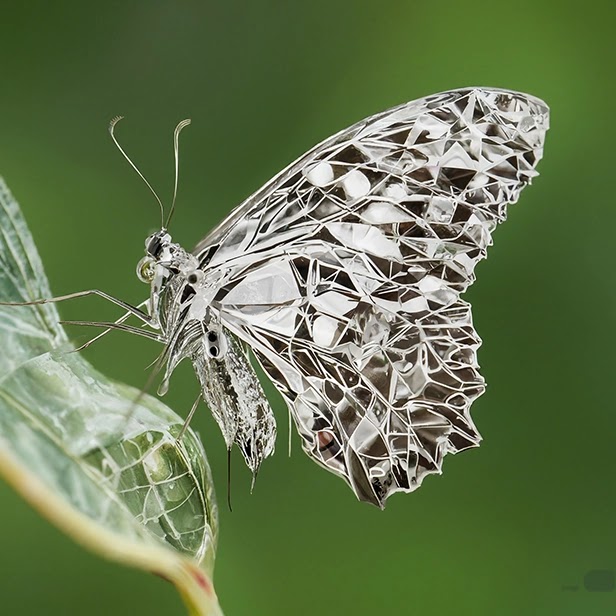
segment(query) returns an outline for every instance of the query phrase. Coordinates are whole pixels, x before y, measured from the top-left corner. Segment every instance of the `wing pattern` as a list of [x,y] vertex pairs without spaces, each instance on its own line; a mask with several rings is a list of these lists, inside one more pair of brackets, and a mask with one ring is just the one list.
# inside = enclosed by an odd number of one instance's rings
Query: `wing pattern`
[[416,489],[428,473],[440,473],[444,455],[478,445],[480,437],[470,415],[470,405],[485,389],[475,355],[481,341],[473,328],[470,307],[459,295],[473,282],[475,264],[485,256],[495,226],[506,218],[507,208],[535,175],[548,125],[548,106],[531,96],[502,90],[475,88],[448,92],[407,103],[354,125],[313,148],[235,210],[194,251],[216,291],[212,305],[224,326],[248,343],[289,406],[307,453],[322,466],[346,479],[359,498],[382,507],[391,493]]

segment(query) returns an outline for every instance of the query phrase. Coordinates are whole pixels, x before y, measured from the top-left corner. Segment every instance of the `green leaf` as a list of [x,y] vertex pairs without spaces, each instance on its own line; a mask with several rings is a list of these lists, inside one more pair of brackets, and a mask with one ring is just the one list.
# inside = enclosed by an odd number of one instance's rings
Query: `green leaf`
[[[107,558],[156,573],[176,584],[192,615],[221,615],[211,580],[217,532],[217,510],[210,470],[200,439],[189,428],[178,443],[183,420],[154,397],[144,396],[135,404],[139,391],[104,377],[71,348],[53,304],[29,306],[0,306],[0,439],[0,474],[38,511],[81,545]],[[0,178],[0,299],[5,302],[23,302],[52,296],[35,245],[18,206]]]

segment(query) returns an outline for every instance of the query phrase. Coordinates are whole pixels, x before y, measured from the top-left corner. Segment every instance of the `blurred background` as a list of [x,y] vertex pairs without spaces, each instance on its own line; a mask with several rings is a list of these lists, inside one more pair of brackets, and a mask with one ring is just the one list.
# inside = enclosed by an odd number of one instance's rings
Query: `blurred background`
[[[191,116],[193,124],[182,136],[181,184],[173,237],[189,249],[228,211],[313,144],[361,118],[407,100],[467,85],[489,85],[524,91],[543,98],[551,107],[551,127],[539,176],[496,234],[490,258],[479,265],[477,282],[466,296],[474,305],[475,325],[484,341],[479,357],[489,390],[474,406],[473,417],[485,440],[480,448],[446,459],[444,476],[428,478],[418,493],[393,497],[384,512],[358,502],[342,481],[315,466],[301,451],[296,437],[293,457],[286,457],[287,415],[278,400],[279,435],[277,455],[264,464],[254,494],[249,495],[250,477],[237,454],[234,459],[233,513],[226,506],[226,450],[217,428],[204,409],[194,421],[209,454],[221,503],[221,529],[215,584],[227,616],[342,614],[599,615],[616,613],[616,595],[608,574],[616,569],[614,360],[616,299],[613,250],[616,213],[613,196],[614,14],[609,2],[414,2],[143,1],[4,3],[0,28],[0,170],[23,208],[56,294],[96,287],[136,304],[148,291],[133,274],[147,234],[160,225],[156,203],[113,146],[106,131],[112,116],[126,115],[116,134],[164,199],[170,198],[173,183],[172,132],[178,120]],[[175,590],[160,579],[104,562],[77,546],[33,512],[5,485],[0,483],[0,603],[5,614],[172,615],[185,613]],[[159,351],[154,343],[118,333],[93,346],[85,356],[106,374],[140,387],[146,380],[144,369]],[[165,401],[180,414],[188,411],[198,389],[189,365],[176,373]],[[64,318],[106,320],[120,313],[99,299],[62,303]],[[608,571],[604,587],[592,591],[595,571]],[[90,332],[72,328],[75,341],[84,341]]]

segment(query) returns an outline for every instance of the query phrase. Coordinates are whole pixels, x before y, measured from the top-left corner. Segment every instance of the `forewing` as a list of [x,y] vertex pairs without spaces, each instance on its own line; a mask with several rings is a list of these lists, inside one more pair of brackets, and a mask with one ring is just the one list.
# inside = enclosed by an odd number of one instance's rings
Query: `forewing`
[[538,99],[509,91],[475,88],[444,93],[402,105],[359,123],[310,150],[241,206],[195,249],[201,265],[218,287],[212,306],[228,328],[251,345],[264,368],[282,392],[292,412],[307,452],[318,462],[347,480],[359,498],[382,506],[391,492],[415,490],[427,473],[440,472],[443,456],[477,444],[480,438],[469,415],[470,404],[483,390],[483,382],[477,370],[476,351],[480,343],[472,325],[469,306],[458,297],[474,279],[474,265],[485,256],[495,226],[506,218],[506,207],[535,176],[548,122],[548,108]]

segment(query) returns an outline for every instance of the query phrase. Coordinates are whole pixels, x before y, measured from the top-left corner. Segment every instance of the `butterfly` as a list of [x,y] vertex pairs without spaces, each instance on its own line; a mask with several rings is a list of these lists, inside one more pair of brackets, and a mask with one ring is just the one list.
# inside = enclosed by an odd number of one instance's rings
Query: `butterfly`
[[[151,286],[143,310],[97,292],[126,308],[128,314],[111,325],[162,341],[164,372],[160,392],[164,394],[173,371],[184,358],[192,361],[203,398],[218,423],[228,448],[237,445],[254,476],[275,447],[276,421],[249,356],[253,356],[284,398],[308,456],[347,482],[359,500],[383,507],[391,493],[415,491],[427,475],[441,472],[444,455],[477,446],[481,438],[469,413],[472,402],[484,392],[484,381],[478,370],[477,350],[481,342],[473,326],[470,305],[460,297],[473,281],[475,265],[485,257],[495,227],[506,218],[507,208],[536,174],[548,125],[549,108],[538,98],[505,90],[477,87],[445,92],[409,102],[370,117],[330,137],[293,162],[237,208],[189,252],[173,241],[165,225],[145,241],[145,256],[136,268],[139,278]],[[132,328],[121,323],[129,313],[138,316],[149,328]],[[177,139],[184,122],[175,130],[177,190]]]

